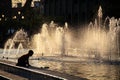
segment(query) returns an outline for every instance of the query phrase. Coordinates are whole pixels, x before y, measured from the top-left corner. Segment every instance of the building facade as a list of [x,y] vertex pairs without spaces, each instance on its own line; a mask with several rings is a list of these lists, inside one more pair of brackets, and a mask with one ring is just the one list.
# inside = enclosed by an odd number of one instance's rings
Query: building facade
[[[23,7],[24,7],[27,0],[12,0],[12,13],[13,17],[15,15],[17,15],[18,11],[22,11]],[[31,6],[30,7],[35,11],[37,15],[39,14],[43,14],[43,8],[41,0],[32,0],[31,5],[30,3]]]

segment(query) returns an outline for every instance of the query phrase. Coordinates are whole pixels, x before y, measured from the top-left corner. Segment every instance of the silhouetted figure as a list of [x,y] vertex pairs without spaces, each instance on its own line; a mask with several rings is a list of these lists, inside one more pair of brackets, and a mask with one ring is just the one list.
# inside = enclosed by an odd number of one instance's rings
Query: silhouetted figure
[[16,64],[17,66],[28,67],[30,66],[29,61],[29,57],[33,55],[34,52],[31,50],[30,49],[28,53],[24,55],[19,58],[18,59],[18,63]]

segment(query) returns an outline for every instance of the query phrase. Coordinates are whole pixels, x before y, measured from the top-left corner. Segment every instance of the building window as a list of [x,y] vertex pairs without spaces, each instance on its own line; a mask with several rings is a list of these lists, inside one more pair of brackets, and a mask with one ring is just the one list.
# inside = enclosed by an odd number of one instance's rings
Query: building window
[[40,2],[38,1],[34,1],[34,7],[40,7]]
[[[12,8],[23,7],[25,4],[26,0],[12,0]],[[40,0],[32,0],[31,5],[31,7],[34,7],[34,2],[40,2]],[[20,3],[22,4],[19,4]]]
[[19,7],[23,7],[26,1],[27,0],[12,0],[12,7],[15,8]]

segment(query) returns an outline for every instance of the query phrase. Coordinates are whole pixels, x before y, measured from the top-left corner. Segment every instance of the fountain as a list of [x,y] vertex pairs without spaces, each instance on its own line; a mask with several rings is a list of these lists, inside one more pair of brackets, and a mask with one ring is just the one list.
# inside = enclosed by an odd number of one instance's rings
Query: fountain
[[[113,17],[112,18],[106,17],[105,21],[102,20],[102,10],[101,5],[98,10],[98,14],[97,17],[94,22],[90,22],[90,24],[89,24],[82,29],[81,29],[75,34],[76,33],[73,29],[69,28],[69,26],[67,22],[66,22],[64,26],[60,26],[53,21],[52,20],[50,24],[43,23],[42,27],[39,32],[33,36],[32,35],[32,39],[30,42],[27,33],[23,30],[21,29],[15,33],[14,37],[9,39],[8,40],[5,44],[3,54],[9,54],[14,53],[19,54],[22,49],[29,49],[30,47],[34,50],[35,54],[36,57],[45,56],[73,56],[85,58],[83,57],[92,58],[93,58],[101,60],[101,59],[114,60],[119,60],[120,56],[120,19],[117,19]],[[18,50],[14,52],[13,51],[13,50]]]
[[[25,49],[27,49],[28,48],[29,40],[27,33],[22,29],[18,30],[20,31],[17,31],[13,37],[13,38],[8,39],[5,44],[4,46],[3,55],[6,56],[7,55],[8,56],[12,56],[13,58],[13,56],[14,54],[16,58],[16,55],[21,55],[17,53],[23,53]],[[12,54],[13,54],[13,55],[12,55]]]
[[33,40],[32,41],[33,45],[32,45],[35,50],[35,52],[39,54],[43,54],[44,53],[46,55],[54,55],[61,54],[62,56],[65,55],[66,40],[67,40],[66,36],[69,37],[67,34],[68,34],[68,25],[66,22],[64,27],[61,27],[56,24],[52,21],[51,22],[49,25],[45,24],[44,23],[40,32],[42,33],[35,34],[33,37]]
[[61,27],[53,22],[52,20],[50,24],[43,24],[41,31],[33,36],[33,42],[32,40],[33,45],[32,45],[36,52],[37,53],[40,55],[45,54],[43,55],[49,56],[47,55],[58,56],[70,56],[75,56],[80,57],[78,56],[86,57],[104,59],[104,58],[107,59],[112,60],[119,59],[120,51],[120,19],[115,19],[114,17],[110,18],[108,17],[104,20],[106,21],[102,21],[102,10],[101,5],[98,10],[98,15],[94,22],[90,22],[90,24],[86,27],[78,32],[78,34],[83,35],[76,38],[72,35],[78,35],[73,32],[70,28],[69,30],[68,25],[69,24],[65,23],[65,26]]

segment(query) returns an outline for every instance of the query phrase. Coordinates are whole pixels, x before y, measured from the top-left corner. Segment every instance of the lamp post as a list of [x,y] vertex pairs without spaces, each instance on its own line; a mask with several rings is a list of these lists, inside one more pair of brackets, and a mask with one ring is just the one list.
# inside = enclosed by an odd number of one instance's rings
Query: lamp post
[[24,19],[24,16],[20,17],[23,19]]
[[14,16],[13,17],[12,19],[16,19],[18,17]]
[[20,13],[22,12],[18,11],[18,15],[22,14]]
[[2,18],[6,17],[4,16],[6,15],[2,14]]
[[1,21],[3,21],[5,19],[5,15],[3,14],[2,13],[0,20]]
[[20,23],[21,25],[21,20],[25,19],[24,18],[24,17],[25,16],[21,15],[21,11],[18,11],[17,14],[18,16],[16,18],[18,21],[19,27],[21,27]]

